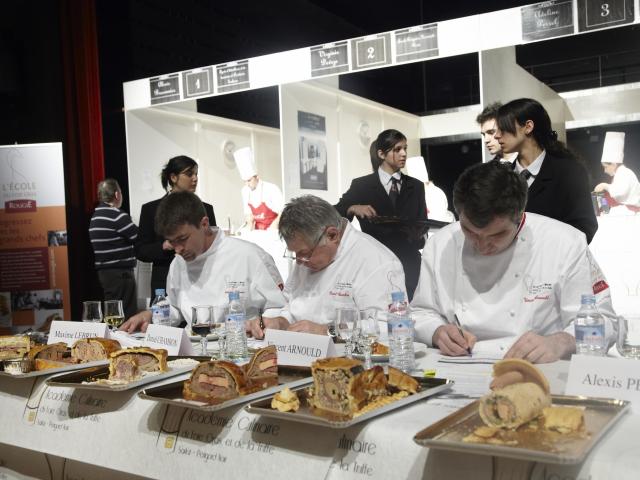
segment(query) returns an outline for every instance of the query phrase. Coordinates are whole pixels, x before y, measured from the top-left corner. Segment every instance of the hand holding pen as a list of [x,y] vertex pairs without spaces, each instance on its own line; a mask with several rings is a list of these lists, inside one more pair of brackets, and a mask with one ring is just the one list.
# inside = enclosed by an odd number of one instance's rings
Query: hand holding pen
[[443,355],[454,356],[464,356],[471,355],[472,348],[476,342],[477,338],[471,333],[462,329],[459,321],[454,314],[454,321],[438,327],[435,332],[432,339],[433,344],[438,347]]

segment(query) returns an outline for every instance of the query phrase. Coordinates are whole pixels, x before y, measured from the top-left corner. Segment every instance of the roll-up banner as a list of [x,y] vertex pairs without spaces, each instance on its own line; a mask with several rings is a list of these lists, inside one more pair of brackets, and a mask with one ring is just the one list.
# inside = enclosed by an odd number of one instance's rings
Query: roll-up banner
[[70,320],[69,278],[62,143],[39,144],[0,146],[0,333],[20,332],[31,328],[36,330],[48,322],[55,320]]

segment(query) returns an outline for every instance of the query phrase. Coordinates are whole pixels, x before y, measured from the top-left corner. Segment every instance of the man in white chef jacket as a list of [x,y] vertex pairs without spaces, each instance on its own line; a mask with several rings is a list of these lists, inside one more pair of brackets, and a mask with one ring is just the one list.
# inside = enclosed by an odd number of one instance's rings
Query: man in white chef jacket
[[613,178],[612,183],[601,183],[596,186],[594,192],[607,192],[614,201],[618,204],[627,206],[634,210],[640,208],[640,183],[635,173],[623,164],[624,156],[624,152],[625,132],[606,132],[601,162],[605,173]]
[[333,324],[336,309],[340,307],[354,307],[360,310],[371,308],[386,312],[391,301],[391,292],[402,291],[406,294],[403,268],[397,257],[386,247],[372,237],[355,229],[327,201],[311,195],[305,195],[291,200],[283,209],[279,226],[279,233],[287,245],[289,253],[296,263],[285,285],[285,295],[289,303],[278,319],[265,319],[262,327],[257,320],[252,322],[251,331],[256,338],[263,338],[264,328],[285,329],[292,331],[334,336]]
[[[189,325],[191,321],[191,307],[197,305],[227,306],[229,292],[238,291],[245,304],[248,319],[262,313],[266,317],[278,315],[286,303],[282,290],[282,280],[271,257],[257,245],[234,237],[227,237],[220,228],[210,226],[203,204],[195,194],[188,192],[177,192],[165,197],[160,204],[156,213],[155,228],[174,248],[176,255],[170,266],[166,289],[171,308],[171,315],[174,320],[185,319]],[[138,330],[145,331],[151,320],[151,311],[143,311],[130,318],[120,329],[130,332]]]
[[237,150],[233,155],[240,175],[245,184],[242,190],[243,207],[247,229],[252,230],[277,230],[278,218],[284,206],[283,196],[281,191],[275,184],[261,180],[257,173],[252,152],[248,146]]
[[407,158],[405,167],[408,175],[417,179],[423,182],[425,187],[425,200],[427,208],[427,215],[430,220],[436,220],[449,223],[456,220],[452,212],[448,210],[448,201],[445,193],[431,181],[430,181],[425,162],[422,156],[413,157]]
[[[454,204],[460,220],[443,228],[429,239],[423,252],[419,284],[411,305],[415,320],[417,340],[439,348],[444,355],[466,355],[478,340],[504,340],[506,358],[522,358],[535,363],[545,363],[568,357],[575,352],[573,319],[579,308],[582,294],[595,293],[598,310],[606,317],[605,334],[610,346],[614,338],[613,320],[615,316],[612,306],[609,287],[597,263],[588,249],[584,234],[571,226],[543,216],[524,212],[527,194],[527,183],[507,164],[496,161],[471,166],[459,178],[454,187]],[[456,316],[462,328],[456,326]]]

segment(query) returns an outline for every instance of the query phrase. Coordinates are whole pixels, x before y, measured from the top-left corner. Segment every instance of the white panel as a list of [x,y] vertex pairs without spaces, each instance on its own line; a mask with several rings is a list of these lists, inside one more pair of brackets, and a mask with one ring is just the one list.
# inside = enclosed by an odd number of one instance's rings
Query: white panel
[[249,62],[250,68],[250,80],[252,88],[259,88],[281,84],[296,82],[305,80],[311,78],[310,67],[310,59],[309,48],[299,49],[252,58]]
[[421,117],[421,123],[420,138],[432,138],[455,135],[466,134],[479,134],[479,127],[475,119],[482,109],[479,105],[464,110]]
[[131,110],[148,107],[150,104],[150,98],[149,79],[143,79],[123,83],[124,104],[125,110]]
[[441,22],[438,23],[438,31],[439,57],[443,57],[473,52],[479,50],[479,42],[481,27],[478,14],[473,16],[465,17],[458,19]]

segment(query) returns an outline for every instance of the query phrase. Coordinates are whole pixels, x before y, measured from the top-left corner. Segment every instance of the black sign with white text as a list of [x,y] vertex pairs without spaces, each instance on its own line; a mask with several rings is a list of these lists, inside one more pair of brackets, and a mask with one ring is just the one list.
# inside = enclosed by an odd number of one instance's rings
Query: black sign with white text
[[351,40],[352,64],[353,70],[357,70],[370,67],[387,65],[391,64],[391,41],[389,33],[378,34],[378,35],[360,38]]
[[571,0],[552,0],[549,1],[527,6],[521,8],[522,28],[523,41],[528,41],[552,38],[574,33],[573,8],[573,4]]
[[578,5],[579,31],[587,31],[633,23],[634,19],[634,0],[579,0]]
[[207,95],[213,95],[214,91],[213,86],[213,71],[212,67],[207,67],[182,72],[182,80],[185,99]]
[[220,93],[250,88],[249,69],[249,65],[248,60],[240,61],[216,66],[217,80],[217,91]]
[[408,28],[395,31],[396,62],[401,62],[438,56],[437,23],[430,25],[424,25],[417,27]]
[[311,60],[311,75],[314,77],[323,75],[343,73],[349,71],[348,52],[348,45],[347,41],[324,45],[310,48]]
[[150,91],[150,101],[152,105],[180,100],[179,74],[177,73],[149,79]]

